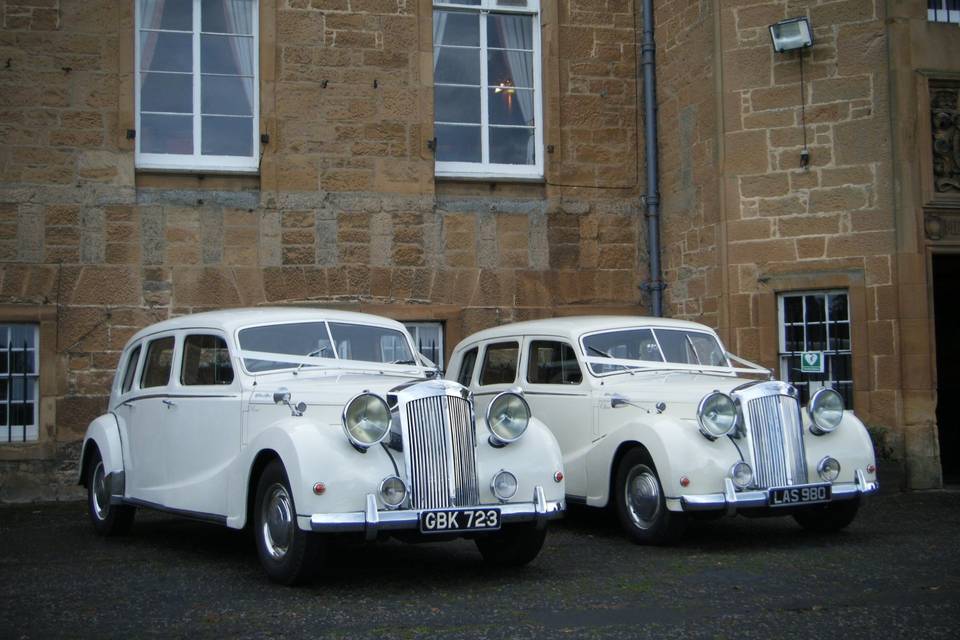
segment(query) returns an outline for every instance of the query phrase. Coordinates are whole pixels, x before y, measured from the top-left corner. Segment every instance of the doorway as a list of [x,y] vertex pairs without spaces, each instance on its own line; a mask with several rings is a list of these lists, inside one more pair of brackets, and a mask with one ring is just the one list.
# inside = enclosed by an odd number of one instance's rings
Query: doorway
[[932,256],[933,286],[935,318],[937,381],[937,405],[936,414],[943,478],[944,484],[960,484],[960,405],[955,401],[960,395],[960,367],[958,361],[960,354],[960,331],[955,330],[960,324],[960,254],[937,254]]

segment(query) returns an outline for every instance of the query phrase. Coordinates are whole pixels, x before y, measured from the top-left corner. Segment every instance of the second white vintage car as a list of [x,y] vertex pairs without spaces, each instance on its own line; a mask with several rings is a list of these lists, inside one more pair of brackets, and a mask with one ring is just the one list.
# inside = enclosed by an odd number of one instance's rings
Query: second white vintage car
[[371,315],[314,309],[279,308],[219,311],[179,317],[147,327],[132,337],[124,348],[111,391],[108,412],[91,422],[82,446],[80,482],[87,487],[90,519],[98,532],[109,535],[129,530],[137,507],[150,507],[235,528],[252,527],[262,565],[271,578],[284,584],[303,581],[322,558],[328,534],[362,534],[369,540],[388,534],[424,541],[463,536],[474,538],[484,559],[498,565],[529,563],[541,550],[547,521],[560,515],[565,505],[561,454],[553,436],[531,413],[523,398],[511,392],[500,394],[479,413],[467,388],[439,378],[415,350],[407,330],[398,322]]
[[453,352],[448,377],[472,389],[481,411],[484,404],[509,388],[523,394],[535,414],[552,430],[562,448],[568,502],[600,507],[613,503],[626,532],[637,542],[662,543],[678,537],[690,515],[793,515],[802,526],[818,530],[838,530],[854,520],[861,497],[878,490],[874,452],[865,426],[845,407],[840,394],[826,387],[815,393],[804,410],[795,386],[771,379],[769,371],[727,353],[714,331],[698,323],[657,318],[599,316],[558,318],[509,324],[476,333],[460,343]]

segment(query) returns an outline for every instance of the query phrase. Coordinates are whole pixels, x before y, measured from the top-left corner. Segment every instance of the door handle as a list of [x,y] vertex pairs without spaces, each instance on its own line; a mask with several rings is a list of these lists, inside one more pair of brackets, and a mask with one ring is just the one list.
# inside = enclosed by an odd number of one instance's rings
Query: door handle
[[162,403],[167,406],[167,408],[175,407],[176,405],[175,403],[167,399],[162,399]]

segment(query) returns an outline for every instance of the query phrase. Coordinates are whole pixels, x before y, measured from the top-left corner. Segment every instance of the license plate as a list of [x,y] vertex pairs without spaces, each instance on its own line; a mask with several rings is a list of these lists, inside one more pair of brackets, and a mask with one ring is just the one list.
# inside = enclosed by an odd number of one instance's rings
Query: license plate
[[831,484],[818,484],[792,487],[772,488],[768,490],[768,502],[771,507],[778,507],[811,504],[829,502],[831,498]]
[[460,532],[496,530],[500,528],[501,522],[500,508],[479,508],[477,509],[435,510],[421,512],[420,518],[420,532],[425,533]]

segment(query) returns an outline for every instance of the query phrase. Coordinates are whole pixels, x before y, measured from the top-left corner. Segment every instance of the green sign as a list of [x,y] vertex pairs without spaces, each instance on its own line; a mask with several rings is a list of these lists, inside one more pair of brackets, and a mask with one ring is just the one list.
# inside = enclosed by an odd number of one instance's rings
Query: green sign
[[803,352],[801,355],[801,373],[824,373],[824,363],[823,352]]

